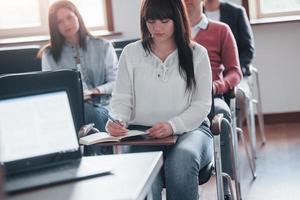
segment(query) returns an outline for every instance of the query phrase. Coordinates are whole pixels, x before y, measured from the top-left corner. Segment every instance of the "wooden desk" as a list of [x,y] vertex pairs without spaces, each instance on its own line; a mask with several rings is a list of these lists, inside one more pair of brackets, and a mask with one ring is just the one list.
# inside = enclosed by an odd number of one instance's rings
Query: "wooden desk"
[[145,199],[150,190],[150,188],[154,180],[162,166],[163,162],[162,156],[162,152],[152,152],[148,153],[123,154],[89,157],[83,157],[83,161],[93,165],[106,166],[110,166],[114,169],[113,174],[69,183],[46,187],[17,194],[11,195],[6,197],[6,200],[41,200],[39,199],[48,200],[97,200],[140,200]]
[[172,136],[171,136],[164,138],[149,138],[145,139],[137,137],[136,139],[130,138],[128,140],[124,140],[117,142],[108,142],[95,144],[95,145],[104,146],[129,145],[173,145],[176,143],[178,136],[176,135]]
[[115,154],[119,154],[122,153],[122,149],[121,146],[125,145],[142,146],[147,145],[151,146],[162,145],[174,145],[176,142],[178,137],[177,135],[173,135],[165,138],[149,138],[145,139],[141,138],[133,139],[131,138],[127,140],[117,142],[113,142],[99,143],[94,145],[105,146],[113,146],[113,151]]

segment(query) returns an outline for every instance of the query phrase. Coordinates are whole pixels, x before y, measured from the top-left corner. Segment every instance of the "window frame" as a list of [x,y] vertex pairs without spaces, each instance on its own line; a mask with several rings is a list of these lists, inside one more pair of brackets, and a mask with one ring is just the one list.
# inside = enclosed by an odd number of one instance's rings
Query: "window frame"
[[[49,2],[48,0],[39,0],[39,5],[40,13],[41,26],[37,27],[22,28],[0,29],[0,39],[14,38],[21,37],[36,36],[49,35],[47,15],[48,14]],[[113,17],[112,8],[112,4],[111,0],[104,0],[104,14],[103,12],[105,24],[104,26],[87,27],[89,31],[106,31],[113,32],[114,30]]]
[[263,0],[256,0],[257,10],[257,14],[258,18],[264,18],[277,17],[281,17],[295,15],[300,15],[300,10],[298,11],[294,11],[278,12],[262,13],[261,6],[261,1]]
[[267,13],[262,13],[261,10],[261,0],[242,0],[242,4],[245,8],[248,16],[250,20],[250,22],[256,23],[263,22],[275,22],[290,21],[299,20],[300,14],[300,10],[298,11],[277,12]]

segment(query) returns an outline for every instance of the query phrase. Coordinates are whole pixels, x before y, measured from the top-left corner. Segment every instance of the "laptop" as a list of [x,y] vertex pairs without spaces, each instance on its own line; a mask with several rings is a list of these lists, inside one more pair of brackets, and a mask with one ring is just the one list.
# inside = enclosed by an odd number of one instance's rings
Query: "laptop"
[[2,99],[0,99],[0,161],[4,166],[6,173],[5,191],[9,193],[48,185],[102,175],[110,174],[111,168],[103,166],[94,166],[88,163],[81,162],[81,153],[67,91],[63,90],[23,96],[18,96]]

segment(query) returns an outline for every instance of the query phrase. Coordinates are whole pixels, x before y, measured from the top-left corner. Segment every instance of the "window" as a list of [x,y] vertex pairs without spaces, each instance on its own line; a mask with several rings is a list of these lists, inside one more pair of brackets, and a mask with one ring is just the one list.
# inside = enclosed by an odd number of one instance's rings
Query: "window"
[[247,1],[243,1],[244,5],[245,3],[247,4],[245,7],[249,6],[249,9],[250,19],[258,19],[282,17],[286,17],[290,18],[296,16],[300,16],[300,0],[247,0]]
[[[0,2],[0,38],[8,38],[21,36],[25,36],[44,35],[48,34],[48,11],[49,5],[56,1],[54,0],[2,0]],[[112,19],[111,0],[71,0],[78,8],[84,20],[87,27],[91,30],[104,30],[113,31]]]

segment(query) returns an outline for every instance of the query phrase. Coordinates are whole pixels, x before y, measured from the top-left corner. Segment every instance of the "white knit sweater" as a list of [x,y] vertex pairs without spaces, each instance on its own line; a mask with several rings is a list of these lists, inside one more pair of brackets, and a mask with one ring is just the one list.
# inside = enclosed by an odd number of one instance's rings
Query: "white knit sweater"
[[193,94],[186,91],[186,83],[179,73],[178,58],[178,54],[177,50],[171,53],[164,62],[152,53],[147,55],[143,48],[140,40],[125,47],[120,58],[118,69],[118,73],[115,87],[113,91],[110,107],[111,114],[115,117],[128,123],[138,125],[151,126],[159,122],[166,121],[170,123],[175,134],[179,134],[196,129],[208,115],[211,107],[211,95],[212,81],[210,64],[207,52],[205,48],[195,43],[193,45],[193,58],[197,88]]

